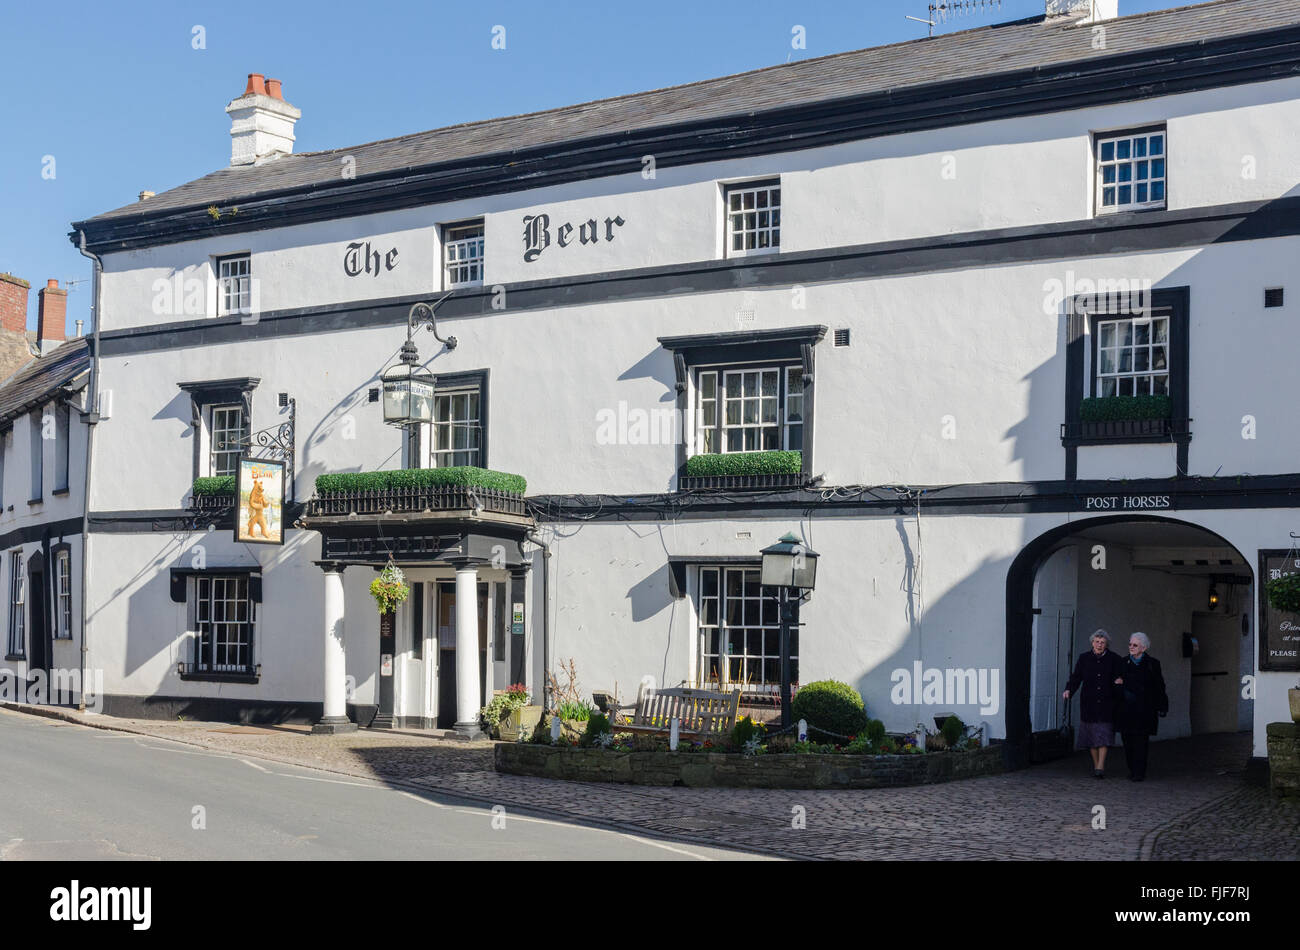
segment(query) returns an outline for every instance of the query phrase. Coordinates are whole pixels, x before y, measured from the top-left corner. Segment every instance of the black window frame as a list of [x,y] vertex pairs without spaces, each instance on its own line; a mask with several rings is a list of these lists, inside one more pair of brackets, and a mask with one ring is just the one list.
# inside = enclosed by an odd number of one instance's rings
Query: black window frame
[[[76,615],[74,606],[75,583],[71,553],[71,545],[65,541],[50,547],[50,585],[52,610],[51,614],[52,640],[74,640],[74,626]],[[60,635],[60,625],[63,618],[59,589],[59,568],[61,560],[66,560],[68,567],[67,622],[66,633]]]
[[[782,253],[781,235],[784,229],[784,221],[768,225],[760,230],[767,233],[775,232],[777,241],[765,247],[746,248],[732,250],[732,236],[733,238],[730,204],[731,195],[738,192],[778,189],[781,193],[775,208],[777,213],[784,213],[784,185],[780,175],[741,181],[731,181],[722,183],[722,194],[724,259],[742,259],[748,257]],[[751,212],[746,212],[743,208],[739,213],[743,214],[748,213],[760,214],[771,209],[770,205],[765,209],[756,208]]]
[[[1076,480],[1079,446],[1157,443],[1173,443],[1176,447],[1176,476],[1186,475],[1188,468],[1191,433],[1189,411],[1190,377],[1190,287],[1155,288],[1149,292],[1150,312],[1167,311],[1169,316],[1169,395],[1171,402],[1170,420],[1149,420],[1147,424],[1085,423],[1081,418],[1081,402],[1094,394],[1097,365],[1097,322],[1140,313],[1104,295],[1078,295],[1066,301],[1066,358],[1064,422],[1061,428],[1061,440],[1066,452],[1065,476],[1067,480]],[[1091,363],[1085,380],[1085,353]]]
[[[1144,213],[1154,211],[1167,211],[1170,207],[1170,170],[1169,161],[1170,145],[1167,122],[1156,122],[1144,125],[1092,132],[1091,147],[1092,165],[1091,169],[1094,194],[1093,218],[1102,218],[1131,213]],[[1165,173],[1162,180],[1164,192],[1163,200],[1159,204],[1149,203],[1141,207],[1117,207],[1113,210],[1103,210],[1103,195],[1100,169],[1103,163],[1101,158],[1100,147],[1103,141],[1141,135],[1150,135],[1157,133],[1164,135],[1162,158],[1165,163]]]
[[205,434],[210,438],[206,413],[214,406],[238,405],[243,407],[243,426],[246,437],[252,433],[252,395],[260,382],[260,378],[245,377],[216,380],[196,381],[178,383],[178,387],[191,397],[192,433],[192,480],[204,476],[206,465],[203,448]]
[[[8,594],[8,611],[6,661],[20,661],[26,659],[26,607],[27,603],[25,561],[22,548],[10,550],[10,559]],[[19,584],[23,585],[23,601],[20,603],[16,600]],[[16,642],[16,628],[22,624],[21,639]]]
[[697,438],[697,422],[690,411],[689,400],[694,398],[693,383],[698,369],[801,364],[803,369],[803,423],[800,478],[804,483],[812,478],[815,428],[815,396],[816,392],[815,349],[829,331],[823,324],[798,327],[661,337],[656,341],[672,354],[678,411],[682,420],[692,419],[692,425],[677,444],[677,487],[682,490],[688,456],[694,455]]
[[44,489],[44,445],[43,430],[45,406],[28,413],[29,433],[29,445],[30,491],[28,505],[42,504]]
[[[745,622],[744,601],[754,600],[742,593],[742,618],[739,624],[730,624],[725,607],[727,573],[733,571],[761,573],[761,559],[747,558],[719,558],[713,561],[703,557],[689,565],[694,575],[694,597],[696,642],[693,646],[697,667],[699,684],[705,689],[722,688],[710,685],[707,658],[717,656],[721,665],[723,656],[742,659],[742,667],[749,662],[748,633],[758,629],[764,645],[759,654],[764,664],[772,662],[778,663],[775,680],[764,689],[750,689],[747,684],[741,686],[742,696],[772,698],[780,696],[780,617],[783,604],[790,600],[790,593],[787,589],[760,586],[759,602],[770,599],[773,610],[765,623],[761,611],[757,623]],[[705,624],[705,574],[710,571],[717,571],[716,623]],[[745,638],[740,655],[720,648],[730,642],[723,636],[727,629],[741,629]],[[798,684],[798,625],[791,627],[791,684]],[[719,634],[719,652],[708,653],[707,632],[715,628]],[[770,654],[767,650],[767,633],[776,633],[776,654]],[[728,679],[728,685],[734,688],[737,681]],[[742,668],[742,683],[745,674]]]
[[[243,317],[252,313],[253,279],[251,264],[252,251],[241,251],[213,257],[213,268],[216,279],[216,304],[215,309],[217,317]],[[227,310],[224,305],[224,291],[222,271],[222,265],[229,262],[238,260],[248,261],[247,274],[241,276],[248,281],[248,306],[235,310]]]
[[[244,566],[216,567],[197,569],[172,568],[170,572],[171,601],[186,604],[187,615],[194,618],[189,659],[179,664],[180,679],[188,681],[230,682],[255,684],[260,681],[261,665],[257,659],[259,614],[262,601],[262,569]],[[232,670],[213,670],[202,662],[201,632],[198,628],[200,585],[202,580],[213,581],[220,579],[239,579],[245,583],[245,598],[248,603],[247,663],[243,668]]]
[[5,499],[7,495],[5,488],[5,477],[9,462],[10,446],[14,439],[12,423],[0,428],[0,517],[5,510]]
[[[761,451],[787,450],[787,434],[790,424],[786,418],[789,389],[789,371],[793,369],[803,371],[802,359],[779,360],[736,363],[704,364],[690,367],[691,381],[693,394],[691,443],[688,447],[687,457],[697,454],[733,454]],[[774,370],[779,374],[777,395],[778,419],[774,425],[779,431],[781,444],[775,449],[740,449],[732,453],[725,447],[725,375],[731,373]],[[716,373],[717,422],[711,427],[717,434],[718,453],[709,453],[699,447],[700,436],[704,426],[701,419],[700,403],[702,398],[701,376],[708,373]],[[799,396],[804,397],[806,387],[801,386]],[[801,446],[797,451],[803,452],[801,432]],[[804,424],[802,418],[798,425],[802,428]]]
[[[486,260],[486,237],[485,218],[481,216],[439,224],[440,278],[443,291],[457,289],[482,287],[484,283]],[[482,232],[477,237],[482,241],[482,253],[478,264],[479,276],[477,280],[453,282],[449,279],[447,253],[448,243],[456,243],[467,238],[450,239],[448,235],[454,230],[477,228]]]
[[[489,456],[489,393],[490,369],[484,368],[454,373],[441,374],[436,377],[434,399],[439,397],[472,390],[477,390],[479,405],[479,417],[478,424],[479,436],[478,461],[476,467],[487,468]],[[427,424],[428,445],[418,466],[433,467],[433,458],[436,451],[436,424],[432,420]]]
[[54,406],[56,430],[54,484],[52,495],[67,495],[70,490],[70,445],[72,434],[71,407],[65,402],[56,402]]

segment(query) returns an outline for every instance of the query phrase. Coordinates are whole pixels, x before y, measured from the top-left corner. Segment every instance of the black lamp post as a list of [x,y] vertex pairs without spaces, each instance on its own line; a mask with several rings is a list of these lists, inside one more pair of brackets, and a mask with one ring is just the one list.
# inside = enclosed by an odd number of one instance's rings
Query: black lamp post
[[[784,594],[780,607],[780,661],[781,715],[782,728],[788,728],[791,722],[791,630],[799,625],[797,612],[804,593],[815,588],[816,566],[819,555],[788,532],[776,543],[762,550],[761,585],[782,589]],[[800,591],[799,596],[792,598],[792,591]]]
[[432,421],[436,377],[430,372],[420,367],[418,350],[413,340],[413,333],[421,326],[427,326],[437,340],[445,344],[450,351],[456,347],[457,341],[453,335],[445,339],[438,335],[434,310],[449,294],[432,304],[420,302],[412,306],[408,314],[407,339],[401,349],[398,363],[385,369],[381,376],[384,420],[388,424],[407,427]]

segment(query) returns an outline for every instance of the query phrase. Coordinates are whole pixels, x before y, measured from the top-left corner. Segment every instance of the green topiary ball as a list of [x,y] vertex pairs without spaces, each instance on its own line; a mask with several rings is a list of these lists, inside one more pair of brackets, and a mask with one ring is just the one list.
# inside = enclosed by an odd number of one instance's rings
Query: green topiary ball
[[867,727],[867,719],[861,695],[848,684],[831,680],[822,680],[801,686],[796,694],[791,707],[793,721],[805,720],[810,728],[810,741],[843,741],[814,731],[811,727],[845,736],[856,736]]
[[607,716],[601,713],[593,712],[587,722],[585,733],[580,741],[583,746],[590,746],[597,743],[602,735],[611,732],[611,725]]
[[885,737],[886,731],[883,721],[876,719],[868,719],[865,726],[865,733],[870,740],[874,743],[880,743]]
[[954,748],[964,735],[966,729],[965,725],[959,718],[954,715],[950,715],[943,723],[940,731],[949,748]]

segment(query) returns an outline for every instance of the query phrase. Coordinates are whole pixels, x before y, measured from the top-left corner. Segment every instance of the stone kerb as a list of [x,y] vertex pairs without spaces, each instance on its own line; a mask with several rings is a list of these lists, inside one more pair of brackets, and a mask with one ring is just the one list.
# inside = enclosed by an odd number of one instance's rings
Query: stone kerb
[[494,752],[495,767],[500,772],[575,781],[667,786],[770,788],[874,788],[929,784],[1004,772],[1003,749],[1000,744],[967,751],[901,755],[799,754],[790,753],[744,756],[736,753],[647,751],[622,752],[536,744],[499,743]]

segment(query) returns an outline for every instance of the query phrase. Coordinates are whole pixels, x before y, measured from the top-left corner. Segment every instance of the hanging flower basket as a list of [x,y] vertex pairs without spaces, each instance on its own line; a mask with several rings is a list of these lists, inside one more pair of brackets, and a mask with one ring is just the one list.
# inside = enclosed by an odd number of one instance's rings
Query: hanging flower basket
[[1300,613],[1300,574],[1291,574],[1270,580],[1266,585],[1266,591],[1269,604],[1273,609],[1281,612]]
[[395,612],[397,605],[404,601],[409,594],[409,586],[405,583],[403,571],[390,561],[370,586],[370,593],[376,602],[380,615]]

